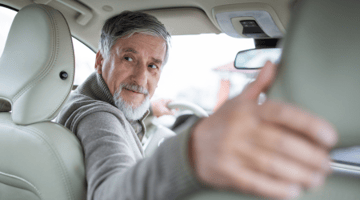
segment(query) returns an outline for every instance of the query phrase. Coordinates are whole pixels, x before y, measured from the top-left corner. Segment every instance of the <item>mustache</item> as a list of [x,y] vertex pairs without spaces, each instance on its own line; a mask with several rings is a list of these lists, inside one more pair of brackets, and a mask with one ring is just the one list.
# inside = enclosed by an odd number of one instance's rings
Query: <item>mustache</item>
[[124,84],[120,84],[119,89],[120,92],[123,89],[125,89],[133,91],[146,95],[150,94],[149,93],[147,89],[141,86],[135,84],[131,84],[125,83]]

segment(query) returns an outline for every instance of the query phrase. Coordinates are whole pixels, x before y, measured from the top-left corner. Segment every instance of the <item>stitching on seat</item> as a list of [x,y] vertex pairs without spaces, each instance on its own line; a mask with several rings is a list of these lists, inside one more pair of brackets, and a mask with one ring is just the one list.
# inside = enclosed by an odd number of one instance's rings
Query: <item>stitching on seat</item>
[[[13,100],[14,104],[22,94],[23,94],[32,88],[46,76],[51,70],[51,65],[52,67],[56,59],[58,52],[57,50],[54,54],[54,51],[52,51],[48,62],[46,65],[45,69],[42,70],[27,86],[22,89],[15,95],[14,94]],[[51,20],[49,21],[54,21],[48,10],[46,9],[42,6],[39,6],[37,7],[43,10],[47,13]],[[55,31],[54,30],[54,24],[50,23],[51,27],[53,33],[54,31],[55,38],[58,39],[57,37],[58,33]],[[52,48],[54,49],[54,44]],[[56,44],[56,41],[55,42]]]
[[[40,191],[30,182],[25,179],[21,178],[17,176],[5,173],[0,171],[0,174],[7,177],[19,180],[26,183],[26,184],[31,186],[36,192],[38,194],[36,194],[40,199],[44,199]],[[8,185],[7,183],[6,185]],[[22,187],[21,189],[23,189]],[[25,188],[24,190],[26,190]]]
[[[61,108],[69,94],[71,90],[70,86],[67,93],[67,94],[62,96],[62,101],[58,101],[60,102],[51,112],[51,113],[48,118],[52,118],[56,116],[56,114]],[[74,75],[74,70],[71,70],[71,77],[75,76]],[[68,28],[69,31],[70,29],[66,21],[65,22],[65,23]],[[71,49],[74,53],[73,45],[71,45]],[[74,63],[74,54],[72,54],[72,59]],[[56,25],[56,17],[54,17],[54,21]],[[58,33],[58,26],[55,26],[57,31]],[[59,37],[57,37],[57,44],[59,41]],[[71,85],[73,85],[74,80],[73,78]],[[59,14],[64,18],[65,18],[61,13]],[[52,11],[52,15],[55,15],[54,11],[53,13]],[[70,42],[72,43],[71,39]],[[71,35],[71,33],[68,34]],[[59,33],[58,36],[60,35]],[[57,62],[57,59],[56,60]]]
[[68,174],[64,167],[65,165],[61,157],[58,153],[48,142],[50,139],[46,136],[48,135],[43,135],[35,129],[31,127],[27,127],[28,129],[34,133],[39,137],[46,143],[48,147],[56,156],[57,160],[60,164],[61,167],[60,168],[62,179],[65,184],[65,189],[66,187],[68,199],[75,199],[71,190],[70,185],[71,184],[68,176],[67,176]]
[[[56,52],[52,51],[51,56],[47,65],[46,64],[46,68],[41,71],[37,77],[32,80],[28,86],[22,89],[19,93],[14,96],[13,100],[14,104],[22,94],[23,94],[32,88],[39,82],[46,77],[46,75],[50,73],[53,69],[58,57],[59,49],[58,51],[59,37],[59,32],[57,22],[55,17],[54,16],[54,10],[47,9],[46,7],[37,4],[37,8],[44,10],[49,17],[50,21],[50,27],[52,31],[54,34],[55,41],[56,42],[52,43],[52,47],[53,51],[55,48]],[[60,156],[58,155],[56,151],[54,151],[44,138],[42,138],[46,143],[49,147],[55,154],[58,159],[57,160],[61,163],[62,178],[65,183],[65,187],[67,191],[67,194],[70,199],[74,199],[73,195],[71,191],[70,184],[68,177],[64,177],[65,171],[63,168],[64,165],[61,159],[59,159]],[[64,95],[63,99],[59,105],[51,112],[53,113],[60,108],[58,107],[61,106],[68,95]],[[39,133],[33,129],[32,130],[35,133]],[[53,45],[54,43],[57,45]],[[52,113],[50,116],[53,115]],[[27,128],[29,128],[31,131],[30,127]],[[37,136],[41,137],[40,135]]]
[[[54,68],[53,66],[57,63],[58,59],[59,47],[58,49],[59,39],[59,31],[58,26],[55,15],[55,12],[49,12],[55,10],[50,10],[43,6],[38,6],[38,7],[46,12],[51,19],[50,21],[54,23],[49,23],[53,26],[51,26],[52,30],[54,30],[55,40],[56,45],[52,47],[55,48],[56,46],[56,53],[52,52],[52,53],[46,68],[35,78],[28,85],[28,86],[19,91],[14,97],[13,100],[14,104],[20,96],[32,88],[39,82],[46,77],[47,74],[51,73],[51,72]],[[71,87],[66,94],[62,96],[62,101],[58,101],[61,102],[56,106],[55,107],[45,119],[49,119],[53,118],[64,103],[68,95],[71,90]],[[71,73],[71,77],[75,76],[74,75],[74,71],[72,69]],[[71,55],[72,59],[73,61],[74,59],[74,55]],[[68,27],[68,25],[65,20],[65,23]],[[72,80],[72,85],[74,81],[75,80]],[[73,51],[73,46],[71,46],[71,47]],[[63,17],[61,13],[59,14]],[[69,26],[68,29],[70,30]]]
[[[45,78],[53,69],[58,57],[59,49],[58,51],[59,37],[59,32],[57,22],[53,12],[50,12],[47,8],[43,6],[37,5],[37,8],[44,10],[48,16],[50,20],[50,27],[54,36],[54,39],[51,45],[53,50],[45,68],[25,87],[18,92],[13,98],[13,103],[15,104],[19,97],[32,88],[39,82]],[[27,127],[27,129],[19,128],[21,127],[15,127],[20,130],[29,130],[33,132],[36,136],[41,138],[47,145],[50,150],[55,154],[58,162],[60,162],[60,171],[62,171],[61,176],[62,176],[62,180],[65,184],[65,187],[67,191],[67,195],[69,199],[74,199],[73,195],[71,191],[69,178],[64,176],[67,175],[64,165],[57,152],[50,145],[47,140],[42,137],[41,134],[34,129]],[[68,95],[64,95],[60,104],[56,106],[56,108],[52,111],[50,116],[54,115],[54,111],[57,111],[64,101]]]
[[[61,157],[55,149],[50,145],[48,141],[51,140],[47,137],[48,136],[40,133],[37,129],[30,127],[20,127],[13,124],[1,124],[2,126],[6,126],[12,128],[14,128],[27,133],[27,131],[29,131],[33,133],[32,135],[38,138],[44,142],[48,148],[56,157],[56,159],[55,160],[59,162],[59,163],[60,164],[55,166],[59,166],[61,172],[62,182],[65,183],[65,187],[67,191],[68,200],[69,199],[75,199],[72,192],[71,191],[69,178],[67,175],[64,165],[65,165],[62,160]],[[7,122],[9,121],[0,120],[0,122]]]

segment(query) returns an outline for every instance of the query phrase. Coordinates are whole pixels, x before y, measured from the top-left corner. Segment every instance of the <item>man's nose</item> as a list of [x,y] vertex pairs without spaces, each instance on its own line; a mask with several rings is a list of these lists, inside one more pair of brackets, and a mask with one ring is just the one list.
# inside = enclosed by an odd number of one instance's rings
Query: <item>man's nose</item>
[[136,84],[144,87],[146,85],[147,81],[147,68],[146,64],[139,63],[134,69],[133,72],[132,76],[132,80],[130,80],[136,83]]

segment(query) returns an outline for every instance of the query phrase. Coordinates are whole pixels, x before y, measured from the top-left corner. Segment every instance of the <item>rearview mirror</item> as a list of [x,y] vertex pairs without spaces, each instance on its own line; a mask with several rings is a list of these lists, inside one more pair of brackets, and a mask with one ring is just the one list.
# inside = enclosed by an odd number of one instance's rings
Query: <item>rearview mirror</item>
[[238,52],[235,59],[234,65],[236,69],[248,69],[246,70],[253,69],[259,69],[263,67],[265,63],[269,60],[274,63],[278,63],[281,57],[282,49],[280,48],[266,48],[264,49],[254,49],[246,50]]

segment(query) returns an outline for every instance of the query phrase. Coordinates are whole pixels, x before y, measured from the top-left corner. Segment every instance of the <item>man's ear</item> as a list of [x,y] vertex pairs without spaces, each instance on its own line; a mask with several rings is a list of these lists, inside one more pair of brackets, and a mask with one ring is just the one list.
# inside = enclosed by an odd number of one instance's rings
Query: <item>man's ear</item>
[[103,57],[100,51],[98,51],[96,55],[95,66],[95,68],[98,74],[102,74],[102,67],[103,61]]

